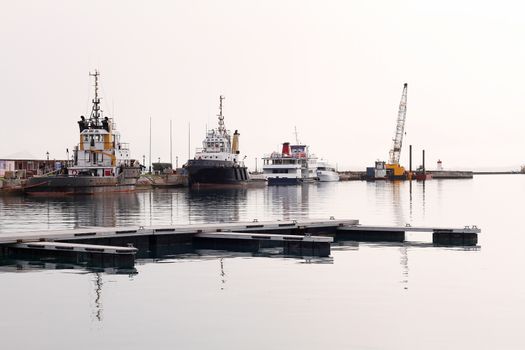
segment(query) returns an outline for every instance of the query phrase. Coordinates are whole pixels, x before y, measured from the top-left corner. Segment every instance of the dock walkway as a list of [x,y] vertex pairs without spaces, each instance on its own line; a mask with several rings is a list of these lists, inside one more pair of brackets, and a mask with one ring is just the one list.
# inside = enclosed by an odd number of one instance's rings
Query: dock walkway
[[92,227],[72,229],[5,233],[0,235],[0,258],[22,253],[34,257],[47,255],[76,259],[83,262],[109,262],[122,263],[128,266],[132,265],[135,258],[150,258],[189,252],[196,248],[257,252],[264,248],[281,248],[284,255],[313,256],[325,257],[330,255],[330,248],[334,240],[379,241],[401,242],[405,240],[405,232],[431,232],[433,236],[433,243],[447,245],[477,245],[477,234],[482,231],[476,227],[450,228],[400,226],[374,226],[360,225],[358,220],[330,220],[316,220],[258,221],[230,223],[210,223],[178,225],[113,227]]
[[0,244],[15,243],[37,241],[52,241],[75,240],[103,238],[115,238],[139,236],[158,236],[178,234],[178,235],[203,233],[210,232],[264,232],[277,231],[285,233],[295,231],[312,232],[325,230],[330,228],[334,229],[341,226],[354,225],[358,224],[359,220],[334,220],[302,220],[280,221],[267,221],[261,222],[257,221],[233,223],[217,223],[174,225],[151,226],[149,227],[140,226],[118,227],[97,227],[57,230],[50,230],[6,233],[0,234]]

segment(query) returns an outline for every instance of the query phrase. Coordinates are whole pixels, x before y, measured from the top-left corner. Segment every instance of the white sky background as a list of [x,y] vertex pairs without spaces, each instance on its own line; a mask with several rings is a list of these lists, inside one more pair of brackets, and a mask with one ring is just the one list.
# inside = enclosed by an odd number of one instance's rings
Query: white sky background
[[519,1],[327,1],[284,0],[272,1],[232,0],[210,1],[1,1],[0,5],[0,102],[2,109],[0,132],[0,158],[24,150],[42,159],[48,150],[53,158],[65,158],[65,148],[72,149],[78,141],[78,118],[89,113],[93,89],[88,72],[98,68],[101,72],[102,106],[107,115],[114,116],[124,141],[129,142],[133,157],[141,160],[149,146],[149,116],[153,118],[152,160],[169,161],[169,119],[173,120],[173,154],[179,156],[179,166],[188,156],[188,123],[191,122],[191,154],[204,138],[206,125],[215,127],[219,93],[226,96],[224,108],[226,127],[241,132],[241,152],[247,156],[248,165],[253,167],[255,158],[279,149],[282,142],[294,140],[293,129],[297,126],[300,140],[308,144],[317,155],[338,164],[339,169],[363,170],[377,159],[388,160],[403,83],[408,82],[408,108],[402,162],[408,167],[408,144],[414,145],[414,165],[420,164],[420,150],[426,148],[428,167],[433,167],[439,157],[447,168],[516,168],[523,163],[525,99],[525,6]]

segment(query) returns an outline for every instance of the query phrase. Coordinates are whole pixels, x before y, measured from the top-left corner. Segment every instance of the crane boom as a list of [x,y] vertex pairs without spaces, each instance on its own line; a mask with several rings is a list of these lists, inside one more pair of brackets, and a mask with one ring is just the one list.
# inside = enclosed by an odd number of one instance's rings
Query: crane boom
[[405,83],[404,86],[400,103],[399,108],[396,129],[395,136],[393,140],[393,146],[389,153],[390,158],[389,160],[389,164],[399,164],[403,138],[405,122],[406,118],[407,96],[407,83]]

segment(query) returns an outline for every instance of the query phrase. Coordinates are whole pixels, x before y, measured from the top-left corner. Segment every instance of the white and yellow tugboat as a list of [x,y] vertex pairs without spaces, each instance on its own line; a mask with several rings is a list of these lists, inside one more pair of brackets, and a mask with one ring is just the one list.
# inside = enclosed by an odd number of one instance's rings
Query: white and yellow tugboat
[[95,81],[95,94],[91,114],[87,120],[83,115],[78,123],[80,131],[80,143],[74,148],[73,159],[66,164],[60,169],[50,174],[42,176],[36,176],[29,179],[24,187],[24,192],[33,195],[40,194],[44,195],[55,194],[93,194],[103,192],[134,191],[137,180],[140,176],[140,164],[130,158],[130,152],[127,144],[120,141],[120,135],[115,126],[113,118],[103,117],[98,94],[98,82],[99,72],[95,71],[92,75]]
[[225,129],[224,118],[222,111],[222,104],[224,97],[220,95],[220,101],[218,119],[218,128],[207,131],[206,137],[203,142],[203,147],[197,150],[194,159],[190,159],[185,166],[188,174],[188,182],[190,187],[214,186],[244,186],[252,183],[248,170],[240,156],[239,145],[239,134],[236,129],[232,137],[230,130]]

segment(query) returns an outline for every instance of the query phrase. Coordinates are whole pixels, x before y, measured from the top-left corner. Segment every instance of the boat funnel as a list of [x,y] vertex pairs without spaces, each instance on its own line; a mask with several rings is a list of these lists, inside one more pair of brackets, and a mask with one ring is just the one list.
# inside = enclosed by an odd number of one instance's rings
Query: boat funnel
[[285,142],[284,144],[283,142],[282,150],[282,154],[285,155],[290,156],[291,152],[290,148],[290,144],[289,142]]
[[232,153],[234,154],[238,154],[240,153],[239,148],[239,137],[240,135],[236,129],[233,136],[232,145]]

